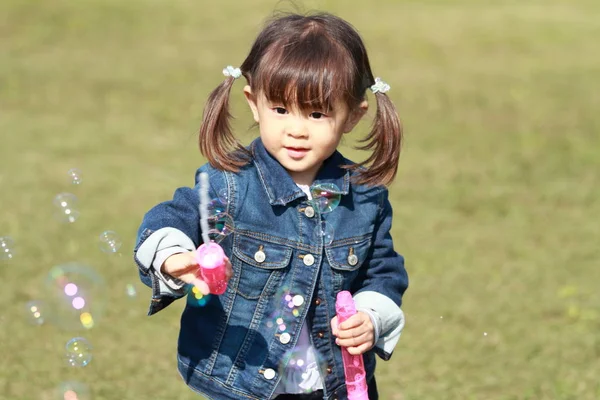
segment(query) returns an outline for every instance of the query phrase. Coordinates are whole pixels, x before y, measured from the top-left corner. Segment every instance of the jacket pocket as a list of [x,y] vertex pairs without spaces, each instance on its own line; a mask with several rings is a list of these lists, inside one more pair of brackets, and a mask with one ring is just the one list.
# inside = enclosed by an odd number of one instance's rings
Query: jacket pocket
[[233,250],[234,260],[232,260],[234,270],[234,274],[238,274],[239,278],[237,281],[237,293],[248,299],[258,299],[262,293],[267,294],[276,289],[277,284],[282,274],[282,270],[289,265],[292,254],[292,248],[284,245],[257,238],[239,234],[235,234],[233,246]]
[[325,249],[327,260],[332,270],[334,287],[335,291],[346,290],[350,289],[354,280],[358,275],[359,269],[365,262],[368,256],[371,245],[371,234],[360,236],[345,239],[335,242],[329,247]]

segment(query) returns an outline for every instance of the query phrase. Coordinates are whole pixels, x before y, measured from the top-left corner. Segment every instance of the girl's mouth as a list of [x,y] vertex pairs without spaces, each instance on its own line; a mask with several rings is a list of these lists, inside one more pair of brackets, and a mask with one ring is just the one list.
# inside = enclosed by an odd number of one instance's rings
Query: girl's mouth
[[287,151],[289,157],[296,160],[302,159],[308,152],[309,150],[304,148],[288,147],[284,147]]

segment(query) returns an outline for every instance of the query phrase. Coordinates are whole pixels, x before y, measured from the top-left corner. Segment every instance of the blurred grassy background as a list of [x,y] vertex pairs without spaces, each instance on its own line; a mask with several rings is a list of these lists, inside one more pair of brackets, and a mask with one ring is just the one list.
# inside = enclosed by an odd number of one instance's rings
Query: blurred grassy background
[[[537,0],[509,1],[315,0],[295,3],[302,9],[329,10],[349,20],[360,30],[367,44],[375,73],[389,82],[407,132],[399,176],[391,188],[395,214],[393,234],[398,251],[405,255],[412,284],[405,298],[407,327],[391,361],[378,363],[381,399],[599,399],[600,393],[599,189],[600,109],[600,4],[596,1]],[[151,318],[145,317],[150,292],[138,282],[131,254],[141,215],[155,203],[170,198],[175,187],[192,185],[195,168],[203,163],[196,146],[196,134],[205,98],[220,80],[223,66],[241,64],[263,21],[276,8],[290,9],[290,3],[267,0],[240,1],[142,0],[3,0],[0,4],[0,235],[14,238],[16,257],[0,267],[0,399],[56,399],[55,388],[63,381],[76,380],[88,384],[94,399],[198,399],[177,377],[175,355],[181,301]],[[40,296],[43,281],[51,266],[75,260],[92,265],[108,281],[107,313],[86,335],[94,347],[94,360],[82,370],[66,367],[62,355],[63,344],[75,335],[50,325],[28,325],[25,303]],[[61,225],[52,218],[54,195],[69,190],[80,198],[81,218],[72,225]],[[108,257],[98,249],[97,236],[110,228],[123,238],[122,255]],[[248,141],[250,118],[242,102],[240,82],[233,97],[237,131]],[[366,122],[347,141],[343,149],[352,159],[364,156],[348,149],[366,131]],[[67,170],[79,167],[84,183],[76,187],[68,183]],[[125,285],[134,283],[139,293],[132,299],[125,294]]]

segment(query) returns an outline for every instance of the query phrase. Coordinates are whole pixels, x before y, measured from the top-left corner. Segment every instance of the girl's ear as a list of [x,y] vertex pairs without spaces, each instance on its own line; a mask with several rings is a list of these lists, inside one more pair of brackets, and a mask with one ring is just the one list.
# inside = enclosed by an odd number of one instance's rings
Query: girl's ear
[[257,103],[256,96],[253,94],[251,89],[249,85],[246,85],[243,90],[245,96],[249,106],[252,112],[254,119],[256,123],[259,123],[259,117]]
[[368,110],[368,103],[366,99],[365,99],[355,108],[350,112],[347,119],[345,123],[343,133],[347,133],[351,132],[358,123],[366,113]]

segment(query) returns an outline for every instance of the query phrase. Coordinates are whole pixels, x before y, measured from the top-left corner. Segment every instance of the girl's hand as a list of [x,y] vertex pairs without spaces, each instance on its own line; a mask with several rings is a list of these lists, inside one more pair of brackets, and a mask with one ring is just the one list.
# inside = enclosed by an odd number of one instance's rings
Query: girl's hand
[[[161,267],[161,272],[165,273],[195,286],[204,294],[209,294],[209,289],[207,284],[200,278],[200,269],[195,257],[196,253],[195,251],[174,254],[167,258]],[[226,279],[227,281],[232,277],[233,273],[232,266],[229,259],[225,256],[226,268]]]
[[362,354],[374,346],[374,327],[368,314],[359,311],[342,323],[338,325],[337,316],[331,320],[331,326],[333,335],[337,337],[336,342],[339,346],[346,347],[349,353],[353,355]]

